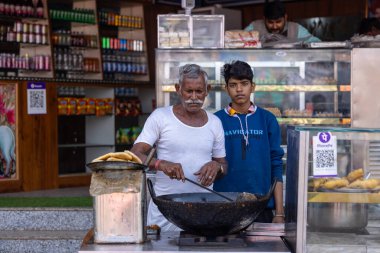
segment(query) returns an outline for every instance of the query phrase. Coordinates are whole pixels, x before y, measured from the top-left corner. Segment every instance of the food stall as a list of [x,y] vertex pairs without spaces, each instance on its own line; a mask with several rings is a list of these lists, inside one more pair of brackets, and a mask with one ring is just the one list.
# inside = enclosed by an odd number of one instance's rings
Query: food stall
[[[156,86],[157,106],[168,106],[177,102],[174,86],[178,81],[178,69],[188,63],[196,63],[207,71],[212,90],[206,100],[205,109],[213,112],[226,106],[229,102],[223,88],[224,84],[222,69],[224,63],[239,59],[248,62],[254,71],[256,87],[256,91],[250,99],[275,114],[282,128],[282,145],[287,152],[285,176],[286,180],[286,224],[264,224],[254,223],[237,232],[218,235],[204,235],[202,231],[197,233],[148,231],[145,242],[137,244],[97,244],[90,241],[83,244],[79,252],[168,252],[183,251],[206,252],[349,252],[370,252],[379,250],[380,229],[378,216],[380,199],[376,186],[369,189],[356,185],[348,186],[360,178],[373,179],[368,172],[377,170],[378,157],[373,158],[373,151],[379,149],[376,143],[380,138],[380,130],[348,128],[353,121],[353,110],[357,113],[358,109],[352,107],[353,102],[360,105],[365,99],[363,93],[355,90],[355,100],[352,95],[352,81],[357,74],[351,72],[353,61],[358,64],[358,57],[352,57],[352,50],[347,43],[317,44],[315,48],[300,48],[296,45],[263,49],[257,48],[243,49],[223,48],[223,38],[213,36],[215,47],[198,45],[193,47],[192,19],[189,15],[166,15],[159,17],[159,31],[158,35],[159,47],[156,51]],[[316,173],[313,166],[321,163],[318,159],[327,159],[313,153],[312,142],[319,133],[329,133],[335,142],[332,157],[333,171],[328,174]],[[313,184],[318,177],[341,180],[361,167],[361,175],[339,187],[341,191],[337,191],[335,185],[326,191],[313,187],[308,188],[308,183]],[[216,21],[213,28],[201,26],[201,30],[220,32],[221,28]],[[289,125],[314,125],[319,127],[292,126],[287,129]],[[199,219],[208,215],[199,213]],[[325,205],[332,209],[330,214]]]

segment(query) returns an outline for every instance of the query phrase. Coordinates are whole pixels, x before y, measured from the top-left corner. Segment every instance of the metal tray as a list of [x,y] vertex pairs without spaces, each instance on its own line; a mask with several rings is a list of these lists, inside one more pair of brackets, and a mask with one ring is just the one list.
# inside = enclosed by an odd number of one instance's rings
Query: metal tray
[[372,191],[369,189],[350,188],[345,187],[334,189],[327,189],[322,187],[317,190],[320,192],[329,192],[346,193],[368,193]]
[[352,41],[351,43],[354,48],[379,48],[380,46],[380,40],[363,40],[361,41]]
[[128,161],[122,162],[124,161],[106,161],[102,162],[92,162],[85,165],[92,171],[95,172],[102,170],[144,170],[144,171],[148,170],[148,167],[142,164],[137,163]]
[[305,44],[307,48],[349,48],[351,47],[351,43],[348,41],[332,41],[330,42],[313,42],[307,43]]

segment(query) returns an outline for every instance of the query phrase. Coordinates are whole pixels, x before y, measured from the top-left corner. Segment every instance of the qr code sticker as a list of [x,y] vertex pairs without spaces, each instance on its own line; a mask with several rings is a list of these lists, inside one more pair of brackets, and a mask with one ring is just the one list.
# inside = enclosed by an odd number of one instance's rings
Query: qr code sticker
[[29,92],[29,95],[30,107],[33,108],[39,109],[44,107],[44,91],[42,90],[33,90]]
[[334,150],[316,150],[316,168],[329,168],[334,167]]

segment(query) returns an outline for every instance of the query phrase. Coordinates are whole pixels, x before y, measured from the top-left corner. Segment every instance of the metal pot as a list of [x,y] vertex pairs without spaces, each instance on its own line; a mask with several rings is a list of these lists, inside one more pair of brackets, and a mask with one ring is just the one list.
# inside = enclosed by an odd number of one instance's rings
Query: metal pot
[[350,231],[357,231],[362,229],[366,227],[368,223],[368,204],[356,203],[309,203],[307,210],[307,222],[310,227],[316,230],[321,230],[341,232]]
[[[156,196],[152,182],[147,178],[148,188],[153,201],[164,216],[171,222],[187,232],[198,235],[213,236],[224,235],[237,232],[249,226],[265,208],[273,193],[276,182],[271,186],[271,188],[265,196],[260,196],[256,195],[257,200],[234,201],[230,202],[216,194],[204,192],[198,193],[171,194],[167,195]],[[223,194],[235,200],[241,193],[235,192],[227,192]]]

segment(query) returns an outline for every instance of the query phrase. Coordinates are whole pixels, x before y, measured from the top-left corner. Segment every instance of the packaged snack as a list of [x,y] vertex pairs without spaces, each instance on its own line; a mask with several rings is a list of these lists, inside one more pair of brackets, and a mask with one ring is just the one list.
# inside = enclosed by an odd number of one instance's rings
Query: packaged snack
[[97,98],[96,101],[96,116],[102,116],[106,115],[106,103],[104,99]]
[[78,99],[77,100],[77,115],[85,115],[87,112],[87,102],[85,98],[80,98]]
[[67,114],[69,115],[73,115],[77,114],[77,99],[75,98],[69,97],[68,99]]
[[116,99],[115,101],[116,115],[119,116],[127,116],[129,112],[128,107],[127,109],[127,105],[124,99],[120,98]]
[[58,114],[61,115],[66,115],[68,114],[67,109],[68,111],[68,101],[66,97],[59,97],[58,100]]
[[96,102],[94,98],[86,98],[87,104],[86,102],[87,106],[87,115],[95,115],[96,113]]
[[225,47],[228,48],[261,48],[261,43],[259,39],[259,33],[260,32],[256,31],[232,30],[230,31],[226,31],[225,34]]
[[114,102],[112,98],[106,98],[105,101],[105,110],[107,115],[111,115],[113,114],[113,110]]

